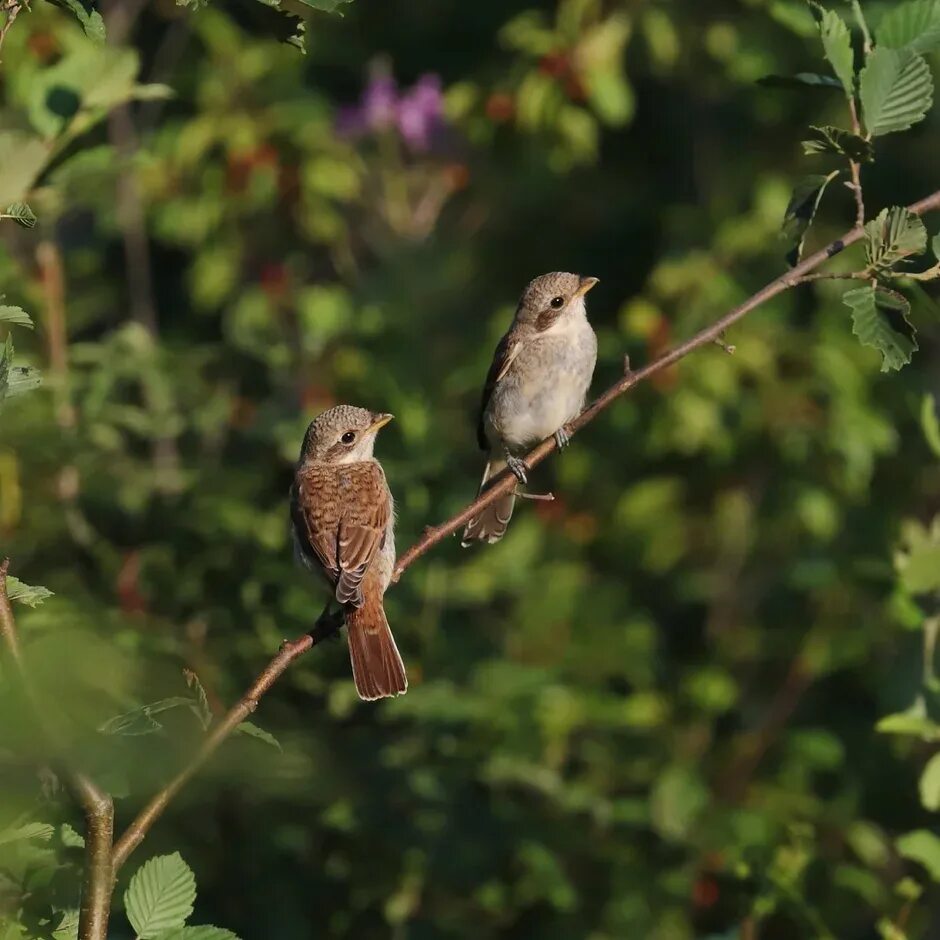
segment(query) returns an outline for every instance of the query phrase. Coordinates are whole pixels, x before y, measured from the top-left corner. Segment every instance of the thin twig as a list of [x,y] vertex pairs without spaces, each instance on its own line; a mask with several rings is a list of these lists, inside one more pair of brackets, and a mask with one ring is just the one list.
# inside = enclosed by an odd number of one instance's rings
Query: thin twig
[[159,791],[139,813],[115,843],[111,857],[115,875],[175,796],[206,762],[218,748],[256,709],[261,698],[294,661],[324,639],[332,635],[341,627],[335,616],[323,616],[311,632],[291,641],[285,641],[277,654],[269,663],[238,702],[214,725],[191,761]]
[[0,6],[0,11],[6,14],[6,19],[0,31],[0,46],[1,48],[8,32],[22,9],[28,8],[28,4],[27,0],[8,0]]
[[[111,858],[113,831],[113,803],[111,797],[84,773],[67,767],[64,774],[70,793],[83,810],[85,818],[85,860],[78,932],[78,940],[106,940],[113,887],[113,874]],[[32,687],[23,664],[13,612],[7,592],[7,575],[9,559],[0,562],[0,636],[19,685],[29,703],[43,734],[59,758],[66,752],[55,733],[43,719],[44,707]]]
[[[849,159],[852,182],[852,187],[856,204],[856,227],[864,226],[865,218],[865,210],[863,193],[861,181],[861,170],[859,161]],[[850,96],[848,102],[849,109],[853,132],[857,136],[861,136],[861,128],[854,96]]]
[[[627,373],[566,426],[571,436],[593,420],[597,415],[634,386],[682,359],[693,351],[713,342],[722,336],[727,329],[762,304],[788,289],[802,283],[804,278],[820,265],[863,238],[864,228],[858,225],[838,239],[809,256],[789,271],[778,277],[711,325],[641,369]],[[510,492],[515,485],[515,476],[504,470],[488,489],[464,509],[439,526],[426,528],[424,535],[399,557],[392,579],[397,581],[406,569],[434,546],[460,529],[482,510]],[[525,458],[525,464],[530,469],[542,462],[557,448],[554,438],[549,438],[536,446]],[[908,207],[913,214],[920,215],[940,207],[940,190]]]
[[[220,746],[257,707],[261,698],[294,661],[327,636],[339,630],[339,623],[322,617],[312,632],[284,645],[255,680],[242,698],[213,728],[192,760],[150,800],[116,842],[111,855],[115,874],[143,839],[171,801]],[[863,229],[856,227],[834,242],[805,259],[793,269],[777,278],[713,324],[643,368],[633,373],[626,359],[624,376],[566,426],[571,435],[589,423],[603,410],[632,387],[723,335],[728,328],[758,306],[780,293],[801,283],[801,279],[814,269],[863,237]],[[395,581],[414,562],[449,535],[457,531],[473,516],[516,486],[515,476],[505,471],[491,489],[441,526],[426,528],[422,537],[401,556],[395,571]],[[557,448],[553,437],[533,448],[525,462],[531,467],[543,461]],[[940,190],[909,207],[910,212],[918,215],[940,207]]]

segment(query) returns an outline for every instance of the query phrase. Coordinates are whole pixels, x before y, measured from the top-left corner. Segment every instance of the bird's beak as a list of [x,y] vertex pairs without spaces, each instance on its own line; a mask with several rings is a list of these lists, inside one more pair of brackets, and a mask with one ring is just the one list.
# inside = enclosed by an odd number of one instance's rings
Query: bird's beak
[[578,288],[575,293],[574,297],[582,297],[596,285],[599,281],[599,279],[595,277],[582,277]]
[[373,423],[366,429],[371,432],[376,432],[390,422],[394,417],[394,415],[387,413],[375,413]]

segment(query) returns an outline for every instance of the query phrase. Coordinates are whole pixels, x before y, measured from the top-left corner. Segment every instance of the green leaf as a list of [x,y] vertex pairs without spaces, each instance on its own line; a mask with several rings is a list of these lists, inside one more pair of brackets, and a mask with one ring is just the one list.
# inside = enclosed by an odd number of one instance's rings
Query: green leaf
[[837,171],[827,175],[814,175],[806,177],[797,183],[786,210],[782,227],[784,238],[793,243],[793,247],[786,257],[791,266],[799,262],[806,233],[812,223],[826,187],[838,174]]
[[45,143],[37,137],[18,131],[2,131],[0,135],[0,165],[3,169],[0,175],[0,205],[8,205],[23,200],[44,168],[49,156],[49,151]]
[[853,331],[862,344],[877,349],[882,355],[881,371],[898,370],[911,361],[912,353],[918,349],[914,329],[908,319],[910,307],[906,299],[896,292],[880,287],[864,286],[843,294],[843,302],[852,309]]
[[0,305],[0,322],[5,323],[9,323],[29,328],[33,328],[33,324],[32,320],[28,314],[18,306]]
[[259,740],[281,751],[282,747],[278,741],[273,735],[251,722],[241,722],[237,727],[236,731]]
[[921,775],[919,786],[921,801],[924,807],[931,811],[940,810],[940,753],[935,753],[928,762]]
[[137,935],[142,940],[151,940],[166,931],[182,927],[192,912],[196,894],[196,885],[193,873],[178,852],[170,855],[154,857],[142,865],[133,876],[124,896],[124,900],[127,916]]
[[182,706],[192,707],[192,698],[176,696],[145,705],[114,717],[101,724],[97,730],[101,733],[110,735],[139,736],[159,732],[164,727],[152,717],[168,710]]
[[36,224],[37,218],[31,209],[27,204],[20,202],[16,202],[9,205],[6,209],[4,215],[26,228],[33,228]]
[[872,137],[907,129],[924,118],[931,106],[933,95],[933,79],[927,62],[920,56],[885,48],[876,48],[869,56],[860,76],[859,88],[865,126]]
[[835,11],[824,10],[819,25],[825,55],[848,97],[852,97],[854,90],[854,58],[849,27]]
[[172,930],[159,936],[158,940],[239,940],[236,934],[222,928],[206,925],[188,926]]
[[887,270],[907,258],[923,254],[926,250],[927,234],[923,221],[904,207],[891,207],[882,210],[877,217],[865,225],[866,241],[866,255],[869,266],[879,271]]
[[924,866],[934,881],[940,881],[940,838],[933,833],[926,830],[916,830],[898,837],[895,841],[896,848],[900,855],[908,859],[919,863]]
[[70,909],[63,912],[58,925],[52,932],[52,940],[76,940],[78,932],[79,920],[79,909]]
[[921,413],[921,426],[928,445],[935,456],[940,457],[940,420],[937,415],[936,402],[932,394],[926,394],[922,400]]
[[842,83],[834,76],[803,72],[790,76],[767,75],[758,80],[757,84],[766,87],[771,87],[797,89],[804,89],[808,87],[821,87],[842,89]]
[[205,690],[195,672],[187,669],[184,673],[187,685],[194,694],[195,700],[191,703],[191,707],[202,727],[206,731],[214,719]]
[[907,520],[903,523],[899,545],[894,555],[894,563],[904,589],[912,595],[928,594],[940,589],[940,515],[933,520],[929,527],[916,520]]
[[921,53],[929,51],[940,44],[940,2],[936,0],[914,0],[910,2],[893,4],[882,18],[875,32],[877,46],[917,53]]
[[60,827],[60,838],[64,846],[71,848],[84,848],[85,844],[85,840],[83,836],[74,829],[71,825],[66,823]]
[[36,822],[22,826],[0,831],[0,845],[20,841],[36,840],[49,841],[54,833],[54,827],[48,824]]
[[0,397],[12,398],[38,388],[42,383],[41,375],[38,369],[31,367],[16,366],[10,368],[6,380],[6,389],[0,388]]
[[6,583],[8,599],[35,609],[54,593],[44,587],[28,585],[8,574]]
[[934,256],[934,258],[940,261],[940,234],[936,234],[931,241],[931,250]]
[[53,4],[69,11],[77,18],[87,36],[98,44],[104,43],[106,36],[105,24],[102,17],[89,0],[52,0],[48,0]]
[[808,155],[823,153],[829,153],[847,157],[857,162],[870,162],[873,158],[874,152],[870,142],[846,130],[831,126],[809,126],[810,138],[802,142],[804,154]]

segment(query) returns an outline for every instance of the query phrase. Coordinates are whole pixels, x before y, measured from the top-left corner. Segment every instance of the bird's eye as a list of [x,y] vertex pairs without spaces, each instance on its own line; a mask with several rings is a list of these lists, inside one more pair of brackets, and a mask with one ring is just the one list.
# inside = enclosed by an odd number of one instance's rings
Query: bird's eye
[[555,296],[550,302],[550,306],[555,309],[558,309],[562,307],[564,303],[564,298],[561,296]]
[[350,444],[354,441],[356,436],[354,431],[346,431],[341,437],[341,442],[344,444]]

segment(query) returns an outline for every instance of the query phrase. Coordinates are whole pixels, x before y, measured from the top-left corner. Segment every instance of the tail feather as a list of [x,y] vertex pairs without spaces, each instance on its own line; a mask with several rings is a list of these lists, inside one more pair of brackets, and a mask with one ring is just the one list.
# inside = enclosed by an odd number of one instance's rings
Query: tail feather
[[[468,547],[473,541],[485,541],[491,544],[500,540],[505,533],[513,511],[516,496],[511,493],[496,500],[468,522],[464,530],[461,543],[463,547]],[[486,464],[479,492],[481,494],[486,491],[488,481],[498,475],[507,466],[503,460],[492,459]]]
[[405,693],[408,686],[406,671],[384,612],[381,595],[370,594],[366,595],[362,607],[348,609],[346,618],[349,648],[354,680],[359,698],[369,701]]

